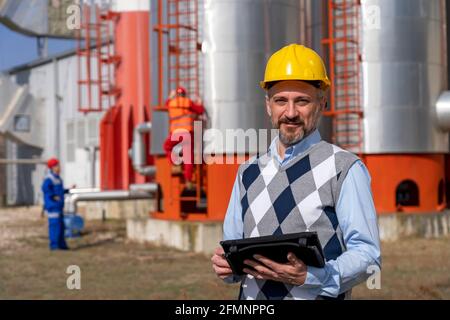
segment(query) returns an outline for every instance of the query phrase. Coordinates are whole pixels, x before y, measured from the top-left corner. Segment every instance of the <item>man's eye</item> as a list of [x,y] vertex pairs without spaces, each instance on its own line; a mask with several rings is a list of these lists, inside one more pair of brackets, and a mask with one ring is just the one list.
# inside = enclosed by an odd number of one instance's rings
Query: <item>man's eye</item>
[[300,99],[299,101],[298,99],[296,103],[299,105],[306,105],[310,103],[310,100],[306,99]]

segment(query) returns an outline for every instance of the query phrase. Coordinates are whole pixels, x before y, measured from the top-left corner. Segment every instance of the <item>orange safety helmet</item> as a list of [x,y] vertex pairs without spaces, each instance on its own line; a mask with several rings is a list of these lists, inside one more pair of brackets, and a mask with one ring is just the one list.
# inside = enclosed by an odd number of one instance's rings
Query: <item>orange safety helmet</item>
[[52,158],[48,160],[47,163],[47,167],[50,169],[54,167],[55,166],[59,165],[59,160],[56,158]]

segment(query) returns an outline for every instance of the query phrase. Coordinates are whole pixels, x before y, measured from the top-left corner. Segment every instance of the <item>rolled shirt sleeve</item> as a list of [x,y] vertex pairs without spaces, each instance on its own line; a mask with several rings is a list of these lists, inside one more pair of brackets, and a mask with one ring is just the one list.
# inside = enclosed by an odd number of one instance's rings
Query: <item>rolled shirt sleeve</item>
[[372,274],[368,272],[370,266],[376,266],[381,269],[381,254],[376,212],[370,186],[371,178],[365,166],[361,161],[357,161],[350,169],[344,181],[336,208],[336,212],[340,227],[343,233],[344,242],[347,250],[335,260],[327,261],[324,268],[317,268],[308,266],[307,277],[305,283],[302,287],[309,288],[318,295],[334,297],[349,290],[356,285],[364,281]]

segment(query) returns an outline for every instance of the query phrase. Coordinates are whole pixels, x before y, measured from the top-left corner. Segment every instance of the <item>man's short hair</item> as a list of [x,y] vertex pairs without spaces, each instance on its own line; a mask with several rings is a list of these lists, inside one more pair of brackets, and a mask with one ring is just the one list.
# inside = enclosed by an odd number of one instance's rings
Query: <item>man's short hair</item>
[[[322,82],[319,80],[314,81],[296,80],[298,81],[302,81],[307,83],[315,87],[315,88],[319,89],[318,98],[321,99],[324,97],[326,92],[321,88],[322,86]],[[266,97],[270,97],[269,94],[270,89],[275,85],[282,81],[272,81],[274,82],[269,82],[267,85],[266,93]]]
[[[298,81],[302,81],[311,85],[315,87],[316,88],[320,89],[322,85],[322,81],[319,80],[313,81],[298,80]],[[267,83],[267,90],[269,90],[275,85],[281,81],[275,81]]]

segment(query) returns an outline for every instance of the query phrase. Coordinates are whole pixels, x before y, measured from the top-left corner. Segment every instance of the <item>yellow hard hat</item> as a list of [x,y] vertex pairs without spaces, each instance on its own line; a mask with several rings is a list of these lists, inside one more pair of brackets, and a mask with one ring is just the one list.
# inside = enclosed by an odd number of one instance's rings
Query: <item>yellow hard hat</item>
[[330,81],[327,75],[326,69],[322,59],[315,51],[302,45],[294,44],[290,44],[275,52],[270,58],[266,67],[264,81],[260,81],[260,86],[264,89],[268,89],[268,84],[271,82],[286,80],[321,81],[321,88],[325,90],[330,86]]

